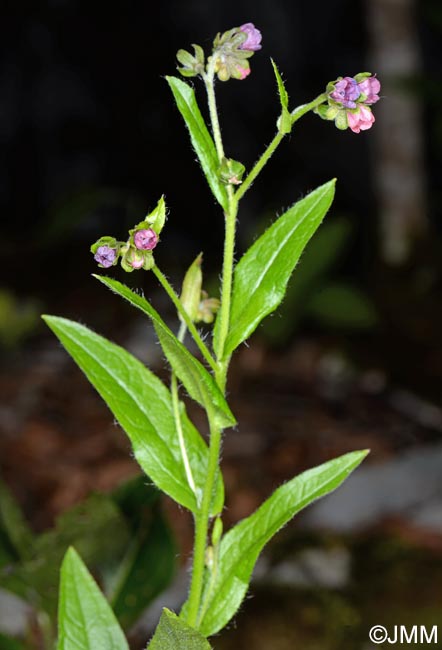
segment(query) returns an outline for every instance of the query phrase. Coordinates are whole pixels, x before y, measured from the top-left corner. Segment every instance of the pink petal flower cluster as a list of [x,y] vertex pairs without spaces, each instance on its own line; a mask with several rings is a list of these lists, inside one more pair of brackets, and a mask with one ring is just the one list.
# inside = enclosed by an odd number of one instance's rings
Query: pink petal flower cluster
[[379,94],[381,85],[377,77],[368,73],[361,73],[353,77],[344,77],[330,83],[327,88],[327,104],[319,106],[317,112],[323,119],[334,120],[337,127],[344,130],[349,128],[355,133],[370,129],[375,120],[370,107],[380,99]]

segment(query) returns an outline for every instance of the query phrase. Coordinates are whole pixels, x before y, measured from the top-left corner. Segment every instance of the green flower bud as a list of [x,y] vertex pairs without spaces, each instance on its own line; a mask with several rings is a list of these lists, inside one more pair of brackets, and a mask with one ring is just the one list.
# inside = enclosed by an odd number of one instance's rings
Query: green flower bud
[[127,272],[131,272],[134,270],[150,270],[154,265],[154,260],[152,252],[149,250],[140,250],[130,244],[126,244],[121,250],[122,254],[121,263],[122,268]]
[[178,67],[178,71],[185,77],[192,77],[200,75],[204,73],[205,57],[203,49],[198,45],[192,44],[195,53],[193,56],[185,50],[181,49],[178,51],[176,56],[178,61],[184,67]]
[[245,168],[243,164],[239,162],[232,159],[224,158],[219,169],[219,176],[222,182],[226,184],[239,185],[242,181],[242,177],[245,171]]
[[209,324],[213,322],[216,314],[220,307],[220,300],[216,298],[209,298],[207,293],[203,290],[201,293],[201,301],[199,304],[196,321],[194,322],[203,322]]
[[[190,266],[185,275],[183,282],[180,300],[190,319],[194,322],[197,320],[200,303],[202,282],[202,272],[201,268],[202,258],[202,253],[200,253]],[[183,320],[181,316],[179,320]]]
[[212,530],[212,546],[217,547],[221,539],[223,531],[223,525],[222,521],[220,517],[216,517]]

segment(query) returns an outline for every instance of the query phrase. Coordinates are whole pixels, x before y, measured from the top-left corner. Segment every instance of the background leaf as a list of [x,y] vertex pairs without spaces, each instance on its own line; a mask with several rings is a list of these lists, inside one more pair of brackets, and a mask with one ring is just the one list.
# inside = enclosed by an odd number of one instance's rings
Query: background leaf
[[338,265],[348,244],[352,228],[349,220],[334,217],[321,225],[307,245],[303,253],[294,275],[289,284],[283,301],[279,308],[277,317],[268,319],[262,324],[262,334],[274,345],[284,346],[295,331],[301,320],[306,316],[308,300],[327,282],[333,269]]
[[197,631],[185,623],[172,612],[168,609],[164,609],[157,629],[148,647],[148,650],[211,650],[211,647],[206,638]]
[[112,610],[87,569],[75,550],[71,548],[67,553],[62,565],[60,590],[58,650],[129,650],[127,642]]
[[18,558],[24,560],[28,558],[32,555],[34,536],[23,515],[19,506],[6,486],[0,479],[0,540],[2,540],[1,548],[8,550]]
[[325,286],[311,296],[306,305],[307,312],[326,325],[339,328],[365,329],[373,327],[377,323],[378,319],[375,307],[371,300],[358,288],[353,286],[335,282]]
[[303,473],[277,489],[259,508],[256,512],[233,527],[223,538],[220,545],[218,573],[214,585],[206,596],[206,612],[199,626],[200,631],[206,636],[211,636],[224,627],[236,612],[245,596],[254,566],[261,551],[265,545],[295,514],[315,500],[337,488],[360,463],[368,452],[359,451],[347,454]]
[[[235,268],[230,325],[223,356],[228,357],[238,345],[248,338],[265,316],[274,311],[283,299],[288,281],[306,245],[323,219],[333,200],[335,181],[333,180],[318,188],[296,203],[272,224],[268,230],[255,242],[243,256]],[[218,331],[216,326],[215,337]]]
[[193,147],[197,155],[206,178],[211,189],[214,195],[225,211],[228,205],[228,200],[225,186],[220,182],[219,175],[219,162],[214,142],[207,128],[198,106],[194,91],[188,84],[177,78],[172,76],[167,76],[166,78],[174,96],[176,104],[185,122],[188,129]]
[[145,484],[145,477],[138,477],[124,484],[114,496],[119,506],[130,522],[131,530],[131,540],[127,547],[122,561],[113,573],[111,591],[105,590],[120,624],[126,629],[135,623],[145,609],[169,584],[175,572],[177,551],[175,541],[171,531],[165,520],[158,503],[159,491]]
[[198,360],[192,355],[167,326],[156,311],[147,300],[121,283],[110,278],[96,275],[95,277],[113,291],[122,297],[151,318],[164,353],[171,366],[191,397],[204,407],[208,412],[213,413],[216,421],[223,428],[234,425],[236,421],[225,399],[212,376]]
[[[139,361],[125,350],[81,325],[62,318],[45,315],[44,319],[105,401],[132,442],[135,457],[150,479],[163,491],[182,505],[195,512],[197,508],[195,495],[188,484],[175,427],[172,409],[170,392],[158,378]],[[208,459],[207,445],[187,417],[183,417],[183,427],[188,455],[197,487],[202,490],[205,480]],[[222,500],[223,488],[220,478],[218,486],[218,502]]]
[[75,545],[89,564],[98,569],[103,568],[117,557],[121,557],[129,542],[130,530],[119,509],[108,495],[95,494],[58,517],[55,528],[35,538],[31,549],[32,555],[24,562],[9,566],[1,578],[2,587],[20,596],[36,608],[43,609],[54,621],[57,607],[59,574],[61,562],[69,545]]

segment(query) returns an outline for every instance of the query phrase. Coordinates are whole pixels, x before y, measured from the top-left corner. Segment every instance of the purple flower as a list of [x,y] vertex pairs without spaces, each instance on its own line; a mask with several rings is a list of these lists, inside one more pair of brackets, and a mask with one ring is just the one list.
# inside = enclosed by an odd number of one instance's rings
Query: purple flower
[[363,105],[359,105],[359,110],[356,112],[347,111],[347,115],[348,125],[354,133],[358,133],[361,131],[370,129],[375,120],[375,118],[370,108]]
[[376,103],[380,99],[378,94],[381,88],[381,84],[375,76],[371,76],[358,83],[358,87],[361,93],[367,97],[363,101],[364,104],[370,105]]
[[105,245],[99,246],[94,256],[95,261],[100,265],[105,268],[111,267],[114,263],[117,256],[117,253],[115,249]]
[[356,108],[356,100],[360,97],[361,91],[360,86],[353,77],[345,77],[337,81],[334,85],[334,90],[330,93],[330,97],[336,102],[341,104],[347,108]]
[[261,49],[261,44],[262,36],[260,31],[251,23],[247,23],[240,26],[239,30],[247,35],[246,39],[239,47],[239,49],[253,52]]
[[155,248],[158,242],[158,236],[152,228],[135,231],[134,242],[137,249],[142,250],[151,250]]

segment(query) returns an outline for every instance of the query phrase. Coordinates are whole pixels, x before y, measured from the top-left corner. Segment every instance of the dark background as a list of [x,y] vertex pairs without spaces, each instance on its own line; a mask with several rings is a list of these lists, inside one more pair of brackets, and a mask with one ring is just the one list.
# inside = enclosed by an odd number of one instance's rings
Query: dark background
[[[0,117],[0,207],[4,222],[3,246],[5,279],[21,292],[34,293],[46,302],[49,296],[85,283],[94,266],[88,252],[88,244],[104,233],[124,238],[125,230],[165,193],[170,210],[166,244],[158,253],[186,263],[203,245],[208,265],[219,263],[222,220],[201,176],[163,75],[175,73],[175,51],[196,41],[209,49],[214,33],[251,20],[263,31],[263,49],[252,61],[253,74],[243,83],[233,81],[217,86],[227,151],[249,168],[273,135],[278,108],[269,56],[273,57],[282,71],[294,106],[314,98],[330,79],[371,68],[365,3],[361,2],[236,2],[128,2],[92,3],[66,0],[28,3],[19,1],[3,4],[1,28]],[[353,271],[361,276],[361,259],[371,266],[376,236],[376,197],[373,193],[372,133],[340,133],[331,125],[310,114],[299,125],[244,202],[240,238],[250,240],[256,221],[285,207],[311,188],[336,175],[339,181],[335,212],[350,214],[358,226]],[[438,43],[440,20],[434,0],[419,1],[416,18],[425,71],[424,79],[413,80],[422,100],[426,143],[425,157],[429,193],[435,192],[440,126],[436,116]],[[436,205],[430,203],[430,220],[437,222]],[[202,89],[196,81],[201,105],[205,104]]]

